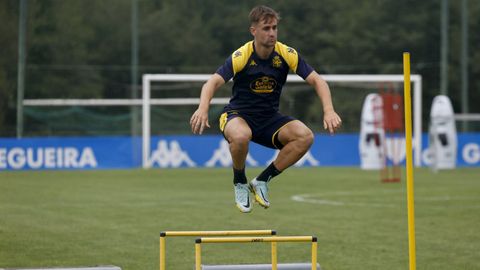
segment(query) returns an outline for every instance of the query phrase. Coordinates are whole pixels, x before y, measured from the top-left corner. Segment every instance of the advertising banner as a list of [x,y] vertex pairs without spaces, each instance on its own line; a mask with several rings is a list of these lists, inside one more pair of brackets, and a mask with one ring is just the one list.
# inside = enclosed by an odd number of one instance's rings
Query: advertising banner
[[[10,170],[76,170],[141,168],[141,138],[121,137],[57,137],[13,139],[6,138],[0,139],[0,171]],[[219,167],[230,167],[232,163],[229,151],[228,144],[221,135],[205,135],[199,136],[152,136],[150,162],[153,168]],[[324,134],[316,134],[314,143],[310,150],[295,166],[360,166],[359,141],[359,134],[339,134],[332,136]],[[480,166],[480,133],[459,133],[458,141],[457,166]],[[265,166],[275,159],[279,151],[271,150],[251,142],[246,166]],[[429,165],[430,159],[428,148],[428,135],[424,134],[423,143],[422,165]],[[402,161],[406,157],[403,152]]]

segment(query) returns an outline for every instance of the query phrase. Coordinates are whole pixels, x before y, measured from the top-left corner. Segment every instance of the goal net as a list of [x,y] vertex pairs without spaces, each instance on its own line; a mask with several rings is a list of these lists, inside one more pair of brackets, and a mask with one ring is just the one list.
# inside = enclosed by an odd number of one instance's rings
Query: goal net
[[[184,134],[190,132],[189,121],[190,116],[196,109],[199,102],[200,91],[202,84],[210,78],[211,74],[144,74],[142,80],[142,167],[147,168],[151,167],[150,161],[151,155],[151,138],[152,134],[164,135],[169,134]],[[331,88],[335,106],[343,121],[343,126],[341,132],[359,132],[362,103],[366,95],[372,92],[378,92],[387,84],[392,86],[403,95],[403,75],[322,75]],[[323,114],[321,104],[312,88],[303,79],[296,75],[288,75],[287,82],[284,87],[280,104],[280,109],[283,113],[291,115],[306,123],[314,132],[321,132],[323,124]],[[416,167],[421,165],[421,144],[422,119],[421,115],[422,107],[422,79],[420,75],[411,75],[411,80],[413,92],[413,134],[414,160]],[[209,115],[211,129],[205,132],[218,134],[218,127],[217,120],[224,107],[228,102],[231,94],[231,81],[218,91],[212,100]]]

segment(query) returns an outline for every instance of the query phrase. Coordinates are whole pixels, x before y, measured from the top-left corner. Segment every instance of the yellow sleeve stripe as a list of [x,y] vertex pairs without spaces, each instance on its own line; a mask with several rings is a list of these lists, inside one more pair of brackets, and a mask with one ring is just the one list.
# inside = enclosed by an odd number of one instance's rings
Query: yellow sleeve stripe
[[288,65],[290,69],[294,72],[296,72],[298,64],[298,55],[295,49],[292,48],[282,43],[277,41],[275,47],[275,51],[279,54],[284,58]]
[[253,52],[253,41],[249,41],[251,42],[248,42],[238,49],[232,54],[232,63],[234,75],[241,71],[246,65],[248,61],[248,60]]

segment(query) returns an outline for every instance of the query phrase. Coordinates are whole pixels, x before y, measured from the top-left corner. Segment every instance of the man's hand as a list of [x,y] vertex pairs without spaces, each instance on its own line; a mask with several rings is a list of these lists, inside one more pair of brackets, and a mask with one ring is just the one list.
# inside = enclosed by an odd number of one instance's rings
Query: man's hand
[[210,126],[208,122],[208,109],[207,111],[199,109],[197,109],[192,116],[190,120],[191,129],[194,134],[202,134],[204,130],[206,127],[210,128]]
[[194,134],[202,134],[206,127],[210,128],[208,121],[208,114],[209,106],[210,102],[213,97],[214,93],[225,83],[224,78],[215,72],[206,83],[202,87],[200,98],[200,103],[198,108],[193,114],[190,120],[191,129]]
[[342,121],[338,114],[334,111],[332,110],[328,110],[330,111],[324,112],[324,119],[323,123],[324,125],[324,129],[327,130],[332,134],[339,128],[340,128]]

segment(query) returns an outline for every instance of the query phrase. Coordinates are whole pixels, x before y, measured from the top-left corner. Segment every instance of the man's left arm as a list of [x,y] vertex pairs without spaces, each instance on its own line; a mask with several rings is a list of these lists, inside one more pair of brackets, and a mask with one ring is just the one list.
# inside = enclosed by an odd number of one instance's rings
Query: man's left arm
[[324,114],[323,121],[324,129],[329,131],[332,135],[341,125],[342,121],[338,114],[335,112],[333,104],[329,87],[327,83],[316,71],[312,71],[305,79],[310,85],[314,87],[317,94],[320,98],[322,103]]

